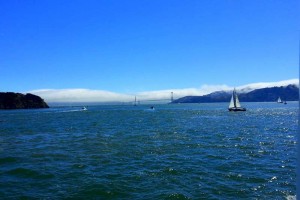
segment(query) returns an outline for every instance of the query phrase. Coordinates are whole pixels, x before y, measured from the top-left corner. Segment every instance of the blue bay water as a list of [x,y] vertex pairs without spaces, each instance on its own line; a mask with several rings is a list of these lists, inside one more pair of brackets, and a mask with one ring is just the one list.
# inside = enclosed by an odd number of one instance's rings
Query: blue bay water
[[155,111],[149,110],[150,105],[130,106],[89,106],[86,112],[77,107],[54,107],[49,109],[0,111],[0,198],[16,199],[131,199],[281,199],[294,198],[296,193],[296,138],[298,127],[298,102],[288,102],[287,105],[272,103],[242,103],[249,110],[245,112],[233,113],[227,111],[228,103],[163,105],[155,105]]

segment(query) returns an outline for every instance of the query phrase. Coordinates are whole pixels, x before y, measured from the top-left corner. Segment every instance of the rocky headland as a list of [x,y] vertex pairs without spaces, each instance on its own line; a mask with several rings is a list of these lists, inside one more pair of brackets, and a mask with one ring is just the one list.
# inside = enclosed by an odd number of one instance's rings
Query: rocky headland
[[40,97],[29,93],[25,94],[10,92],[0,92],[0,109],[24,109],[43,108],[49,108],[49,107],[45,101]]

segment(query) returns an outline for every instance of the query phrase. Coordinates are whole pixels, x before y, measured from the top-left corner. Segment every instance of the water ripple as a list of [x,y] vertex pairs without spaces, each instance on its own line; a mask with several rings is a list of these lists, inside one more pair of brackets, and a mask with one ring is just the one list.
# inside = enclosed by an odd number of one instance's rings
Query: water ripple
[[89,112],[69,112],[72,108],[54,108],[44,112],[26,110],[22,111],[0,112],[0,118],[5,120],[0,123],[1,134],[0,141],[0,198],[18,199],[22,198],[35,199],[59,198],[68,199],[200,199],[287,199],[295,197],[296,139],[298,127],[298,104],[290,104],[284,109],[268,104],[258,104],[252,103],[246,113],[228,113],[225,104],[210,104],[208,108],[201,104],[189,105],[158,105],[155,112],[144,112],[149,107],[109,106],[99,106],[89,107]]

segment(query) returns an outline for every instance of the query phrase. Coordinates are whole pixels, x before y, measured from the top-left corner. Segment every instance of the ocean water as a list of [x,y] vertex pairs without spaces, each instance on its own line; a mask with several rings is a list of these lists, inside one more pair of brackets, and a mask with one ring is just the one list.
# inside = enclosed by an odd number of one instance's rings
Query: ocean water
[[87,111],[81,111],[81,107],[54,107],[49,109],[0,111],[0,199],[295,199],[296,189],[296,154],[298,122],[298,102],[288,102],[287,105],[272,103],[242,103],[248,110],[244,112],[233,113],[227,111],[228,103],[161,105],[155,105],[155,111],[149,109],[150,105],[128,106],[89,106]]

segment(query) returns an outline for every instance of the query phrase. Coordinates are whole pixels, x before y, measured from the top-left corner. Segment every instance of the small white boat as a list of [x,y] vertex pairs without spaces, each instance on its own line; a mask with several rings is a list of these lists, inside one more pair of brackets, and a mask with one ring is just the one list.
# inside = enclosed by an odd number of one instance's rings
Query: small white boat
[[86,107],[82,107],[82,110],[85,111],[88,109]]
[[283,103],[283,102],[280,97],[279,97],[277,101],[277,103]]
[[155,109],[152,105],[151,107],[145,110],[145,111],[154,112],[155,110]]
[[234,88],[233,92],[229,106],[228,110],[231,111],[246,111],[246,108],[241,107],[241,104],[240,103],[236,92]]

